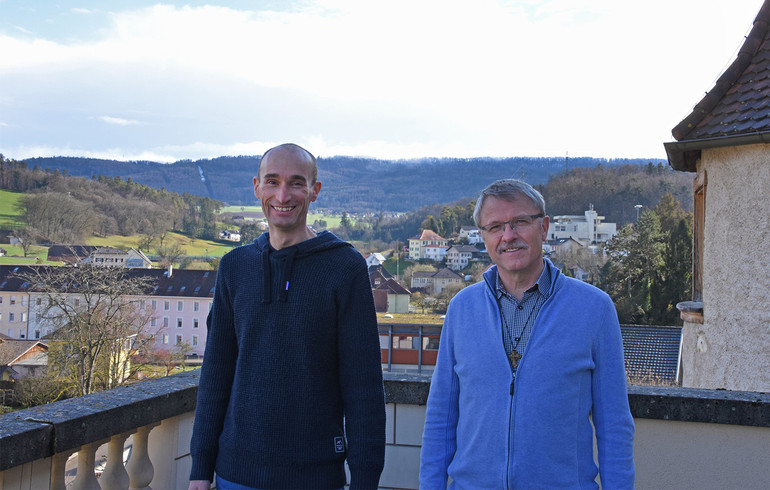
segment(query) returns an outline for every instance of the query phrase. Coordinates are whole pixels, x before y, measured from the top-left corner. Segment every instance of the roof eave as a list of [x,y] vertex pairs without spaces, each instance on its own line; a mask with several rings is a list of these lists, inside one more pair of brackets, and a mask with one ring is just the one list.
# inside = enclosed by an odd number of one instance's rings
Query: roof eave
[[770,131],[755,133],[725,136],[710,138],[687,140],[664,143],[664,147],[666,151],[669,163],[675,170],[687,172],[693,172],[697,171],[697,161],[700,159],[702,150],[733,146],[741,146],[753,144],[766,144],[770,143]]

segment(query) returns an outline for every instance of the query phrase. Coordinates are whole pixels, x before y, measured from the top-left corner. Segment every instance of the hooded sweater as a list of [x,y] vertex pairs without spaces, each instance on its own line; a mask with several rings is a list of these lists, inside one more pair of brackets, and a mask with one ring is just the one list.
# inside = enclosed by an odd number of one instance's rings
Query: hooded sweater
[[[633,444],[634,424],[629,410],[621,334],[614,305],[606,293],[590,285],[563,275],[546,259],[551,275],[550,295],[535,319],[527,345],[514,377],[502,342],[501,317],[494,289],[497,272],[495,266],[485,273],[484,280],[460,291],[450,303],[441,336],[436,368],[433,375],[427,405],[421,457],[420,489],[444,489],[450,476],[454,488],[599,488],[595,481],[600,469],[602,488],[634,488]],[[593,423],[597,442],[599,467],[594,463]]]
[[253,244],[236,248],[224,256],[220,262],[212,307],[207,320],[208,334],[200,380],[191,448],[192,464],[190,480],[213,480],[214,472],[226,480],[257,488],[340,488],[346,484],[344,462],[347,457],[351,478],[351,488],[376,488],[384,464],[385,416],[380,347],[374,305],[365,260],[354,248],[327,231],[313,238],[277,251],[270,246],[267,232],[256,239]]

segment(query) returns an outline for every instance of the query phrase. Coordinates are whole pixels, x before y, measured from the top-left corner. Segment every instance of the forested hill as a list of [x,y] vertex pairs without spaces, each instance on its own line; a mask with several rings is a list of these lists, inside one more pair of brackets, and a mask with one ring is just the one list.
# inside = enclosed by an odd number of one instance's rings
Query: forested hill
[[[473,197],[491,181],[501,178],[520,178],[534,185],[546,183],[552,174],[579,167],[611,166],[623,164],[659,164],[660,160],[632,159],[562,158],[535,158],[519,157],[499,159],[487,158],[463,159],[429,159],[392,161],[349,157],[319,158],[319,179],[324,183],[316,207],[341,212],[409,211],[425,205],[451,202],[467,197]],[[189,193],[207,197],[233,205],[251,205],[256,202],[253,194],[252,179],[256,173],[259,156],[239,156],[193,161],[187,160],[169,164],[150,162],[127,162],[71,157],[34,158],[26,160],[28,167],[55,170],[74,176],[118,176],[154,188],[162,188],[179,193]]]

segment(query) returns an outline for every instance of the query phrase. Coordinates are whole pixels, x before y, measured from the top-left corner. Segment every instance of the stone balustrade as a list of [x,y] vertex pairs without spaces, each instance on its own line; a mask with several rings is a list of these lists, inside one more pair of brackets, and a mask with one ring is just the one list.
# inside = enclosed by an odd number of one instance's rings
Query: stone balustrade
[[[0,489],[28,490],[51,489],[100,489],[151,488],[155,490],[186,488],[190,465],[189,446],[199,373],[192,371],[0,416]],[[770,449],[770,395],[758,393],[631,386],[629,399],[636,424],[635,455],[637,470],[636,488],[763,488],[770,480],[770,466],[766,462]],[[386,464],[381,481],[382,488],[417,488],[421,439],[429,381],[426,376],[386,374],[385,381],[388,414]]]

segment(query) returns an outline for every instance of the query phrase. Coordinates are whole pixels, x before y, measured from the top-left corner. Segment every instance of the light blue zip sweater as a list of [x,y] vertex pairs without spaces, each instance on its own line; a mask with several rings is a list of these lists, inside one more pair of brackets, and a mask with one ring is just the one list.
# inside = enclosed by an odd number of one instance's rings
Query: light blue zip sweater
[[[429,394],[421,455],[420,486],[425,489],[445,489],[449,475],[453,488],[598,488],[596,477],[600,468],[602,485],[604,489],[632,488],[634,484],[633,442],[634,424],[629,410],[621,334],[614,305],[608,295],[595,287],[563,275],[546,259],[545,266],[551,268],[551,293],[536,319],[514,383],[510,365],[503,346],[500,311],[493,291],[497,272],[494,267],[484,275],[485,280],[461,290],[450,303],[442,332],[437,362]],[[596,428],[599,469],[594,460],[592,420]]]

